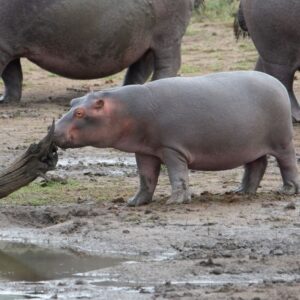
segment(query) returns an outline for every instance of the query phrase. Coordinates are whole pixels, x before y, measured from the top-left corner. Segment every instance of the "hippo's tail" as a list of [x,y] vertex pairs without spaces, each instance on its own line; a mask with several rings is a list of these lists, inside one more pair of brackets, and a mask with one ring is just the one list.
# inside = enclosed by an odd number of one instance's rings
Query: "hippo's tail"
[[244,16],[242,8],[240,2],[239,8],[235,15],[234,24],[233,23],[234,33],[237,41],[240,37],[241,37],[245,38],[250,36]]

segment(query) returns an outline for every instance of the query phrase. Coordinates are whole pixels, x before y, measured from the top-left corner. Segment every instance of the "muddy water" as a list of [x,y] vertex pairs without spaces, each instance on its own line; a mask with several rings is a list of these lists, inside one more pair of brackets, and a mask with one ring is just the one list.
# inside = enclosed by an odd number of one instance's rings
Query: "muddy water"
[[104,166],[135,166],[136,164],[135,159],[132,157],[127,157],[115,158],[117,157],[111,158],[104,157],[86,156],[88,157],[83,157],[79,159],[71,157],[65,158],[60,159],[58,163],[58,167],[64,167],[80,165],[87,167],[88,166],[96,164]]
[[78,175],[80,176],[85,175],[108,176],[106,175],[115,176],[130,176],[136,174],[136,163],[135,158],[133,154],[125,154],[115,150],[105,150],[93,149],[87,146],[86,151],[81,154],[71,150],[62,152],[59,152],[59,160],[57,166],[56,172],[61,175],[65,175],[66,171],[69,176]]
[[124,259],[86,255],[69,250],[59,249],[44,248],[29,244],[15,243],[0,241],[0,281],[26,281],[33,282],[50,280],[76,276],[76,274],[98,269],[115,266],[126,260]]

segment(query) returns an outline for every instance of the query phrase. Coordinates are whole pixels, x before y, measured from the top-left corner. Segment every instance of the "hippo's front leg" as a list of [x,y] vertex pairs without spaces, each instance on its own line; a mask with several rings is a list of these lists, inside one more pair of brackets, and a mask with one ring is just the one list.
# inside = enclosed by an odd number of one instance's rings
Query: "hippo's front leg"
[[150,203],[152,200],[153,194],[156,187],[160,170],[161,163],[160,159],[154,156],[141,154],[136,154],[136,160],[139,174],[140,182],[140,186],[139,190],[135,196],[128,201],[128,206],[138,206]]
[[167,202],[167,204],[173,204],[190,203],[191,199],[189,191],[188,168],[187,162],[183,155],[171,149],[166,149],[163,153],[163,160],[167,168],[168,173],[170,181],[172,188],[172,193],[170,198]]

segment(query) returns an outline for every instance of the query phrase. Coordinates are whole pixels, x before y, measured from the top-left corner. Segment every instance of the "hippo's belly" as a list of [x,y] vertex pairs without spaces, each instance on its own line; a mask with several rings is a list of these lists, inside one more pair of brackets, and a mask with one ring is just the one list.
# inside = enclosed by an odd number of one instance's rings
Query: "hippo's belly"
[[75,79],[90,79],[102,77],[116,73],[126,68],[136,61],[149,49],[152,39],[154,20],[151,8],[142,0],[115,1],[109,0],[88,0],[83,4],[80,0],[64,1],[55,1],[27,27],[22,34],[22,55],[41,67],[56,74]]
[[50,72],[72,79],[93,79],[105,77],[119,72],[128,67],[142,57],[147,50],[148,44],[143,44],[139,49],[126,49],[121,53],[117,53],[113,51],[109,52],[102,52],[88,51],[88,49],[75,52],[69,51],[59,51],[59,53],[53,53],[47,49],[38,49],[27,55],[25,57],[42,68]]
[[208,154],[204,154],[200,152],[192,154],[192,161],[188,165],[189,169],[195,170],[206,171],[218,171],[232,169],[246,164],[252,162],[261,157],[272,152],[265,146],[261,146],[261,147],[254,149],[250,147],[247,149],[241,149],[239,150],[235,149],[231,152],[226,152],[226,151],[213,154],[214,153]]

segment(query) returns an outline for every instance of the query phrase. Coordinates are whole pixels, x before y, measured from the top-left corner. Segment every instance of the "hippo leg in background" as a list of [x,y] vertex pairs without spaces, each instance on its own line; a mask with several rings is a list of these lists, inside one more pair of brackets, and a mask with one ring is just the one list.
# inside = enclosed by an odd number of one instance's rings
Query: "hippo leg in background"
[[281,190],[282,193],[290,195],[294,194],[299,193],[300,182],[298,172],[296,159],[295,150],[293,143],[292,141],[287,147],[283,149],[277,154],[275,154],[275,156],[279,165],[280,170],[284,185],[283,186]]
[[245,165],[245,170],[241,186],[240,188],[235,191],[239,193],[252,194],[256,193],[256,191],[263,176],[265,172],[267,164],[267,160],[266,156],[262,156],[256,160]]
[[164,78],[173,77],[177,76],[177,72],[179,71],[181,63],[181,46],[180,44],[176,44],[168,47],[163,48],[163,47],[155,49],[154,50],[154,72],[151,80],[155,80]]
[[138,170],[140,181],[140,186],[139,190],[135,196],[128,201],[128,206],[137,206],[150,203],[152,200],[153,194],[157,184],[158,178],[160,171],[161,162],[159,158],[149,155],[140,154],[136,154],[136,159]]
[[20,59],[16,59],[12,61],[4,68],[4,69],[2,73],[2,78],[4,82],[5,87],[5,91],[3,96],[0,99],[1,102],[16,102],[20,101],[22,93],[22,83],[23,79],[22,70],[20,62]]
[[297,122],[300,122],[300,107],[296,97],[293,90],[293,85],[294,77],[296,70],[298,69],[291,66],[274,64],[269,63],[265,62],[262,58],[259,58],[256,65],[256,69],[257,71],[261,71],[273,76],[281,81],[285,87],[286,87],[289,94],[291,105],[293,119]]
[[256,63],[255,70],[263,72],[265,72],[264,70],[263,61],[261,57],[259,57]]
[[154,63],[154,59],[153,52],[149,51],[143,55],[140,59],[129,67],[126,74],[124,82],[124,85],[137,84],[141,84],[145,83],[153,71]]
[[163,159],[165,164],[167,168],[168,174],[172,188],[171,198],[167,202],[167,204],[171,204],[190,203],[191,199],[189,191],[188,168],[187,161],[180,153],[175,151],[171,149],[166,149],[163,153]]
[[145,83],[148,78],[151,74],[153,72],[152,80],[154,80],[176,76],[181,64],[181,54],[180,45],[177,45],[162,49],[152,51],[148,51],[142,58],[128,68],[124,81],[124,85],[135,84],[141,84]]

